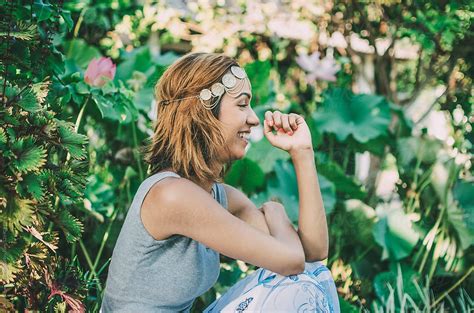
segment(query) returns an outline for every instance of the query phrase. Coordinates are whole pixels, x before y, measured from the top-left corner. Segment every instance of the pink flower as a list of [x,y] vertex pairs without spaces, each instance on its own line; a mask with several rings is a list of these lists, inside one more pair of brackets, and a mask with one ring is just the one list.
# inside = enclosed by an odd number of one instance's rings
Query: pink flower
[[307,77],[308,82],[312,82],[318,79],[329,81],[335,81],[336,77],[335,75],[340,69],[340,65],[336,63],[332,57],[327,56],[320,60],[320,52],[315,52],[310,55],[303,54],[299,54],[296,60],[297,64],[304,70],[308,72]]
[[101,87],[106,83],[108,79],[112,80],[114,78],[116,70],[116,66],[110,58],[102,57],[97,59],[93,59],[89,64],[85,73],[84,79],[87,84],[94,87]]

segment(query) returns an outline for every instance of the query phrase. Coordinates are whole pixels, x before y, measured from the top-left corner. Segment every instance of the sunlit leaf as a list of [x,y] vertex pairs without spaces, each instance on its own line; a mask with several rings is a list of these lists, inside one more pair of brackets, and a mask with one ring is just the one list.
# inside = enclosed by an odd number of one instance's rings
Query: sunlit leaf
[[267,174],[272,171],[278,159],[279,160],[286,160],[290,157],[289,153],[280,149],[273,147],[267,139],[263,137],[263,139],[257,142],[252,142],[246,156],[248,158],[259,164],[260,167],[265,174]]
[[47,3],[44,3],[43,0],[35,0],[33,7],[35,13],[38,19],[38,22],[46,20],[51,16],[53,12],[53,8],[51,4]]
[[[296,174],[294,168],[293,164],[287,161],[278,160],[275,166],[275,170],[276,178],[271,178],[268,182],[268,195],[279,199],[284,206],[290,219],[294,222],[298,221],[299,202],[299,198]],[[318,178],[325,208],[326,214],[329,214],[333,209],[336,202],[335,191],[334,185],[322,175],[318,175]]]
[[322,132],[327,132],[335,134],[339,141],[343,141],[350,135],[356,140],[363,143],[387,133],[391,117],[389,105],[385,98],[381,96],[362,94],[354,94],[348,90],[340,89],[331,89],[325,93],[324,100],[324,105],[315,112],[313,116],[319,128]]
[[377,243],[384,249],[383,258],[389,257],[395,260],[399,260],[408,256],[412,251],[419,239],[419,235],[413,228],[412,222],[401,208],[385,208],[381,206],[377,208],[377,215],[379,216],[379,220],[376,224],[373,230],[374,237]]

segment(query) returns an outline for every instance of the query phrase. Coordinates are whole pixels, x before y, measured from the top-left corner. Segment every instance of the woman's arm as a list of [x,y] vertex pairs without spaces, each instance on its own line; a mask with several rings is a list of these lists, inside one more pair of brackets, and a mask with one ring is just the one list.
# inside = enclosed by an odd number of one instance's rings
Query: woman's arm
[[[266,137],[272,145],[283,150],[288,151],[294,164],[297,177],[299,194],[299,221],[298,234],[304,249],[306,261],[312,262],[326,258],[328,253],[328,233],[326,219],[316,171],[310,130],[303,117],[295,113],[283,114],[278,111],[273,112],[265,111],[264,129],[264,133]],[[275,129],[276,134],[272,133]]]
[[262,231],[267,234],[270,234],[265,217],[261,209],[257,208],[255,204],[242,192],[236,188],[230,185],[223,184],[226,194],[228,202],[228,211],[232,214],[237,217],[254,227]]
[[288,217],[283,205],[277,202],[271,201],[265,202],[262,206],[262,210],[271,236],[286,244],[295,248],[300,258],[302,263],[304,263],[305,257],[305,253],[302,244],[298,235],[294,228],[292,223]]
[[[208,193],[193,182],[184,178],[165,178],[152,187],[144,200],[140,213],[145,229],[155,238],[166,238],[174,234],[182,235],[193,239],[218,252],[223,255],[265,268],[285,276],[301,273],[304,269],[304,252],[296,232],[291,229],[298,242],[287,238],[286,234],[289,230],[285,223],[276,218],[271,231],[275,233],[275,237],[267,234],[249,225],[226,210]],[[279,208],[267,203],[265,210],[274,211],[269,217],[279,217]]]
[[328,230],[323,202],[317,175],[314,157],[313,149],[302,149],[300,150],[295,150],[290,153],[295,169],[297,180],[299,196],[299,207],[298,234],[304,249],[306,262],[313,262],[327,258],[328,252]]

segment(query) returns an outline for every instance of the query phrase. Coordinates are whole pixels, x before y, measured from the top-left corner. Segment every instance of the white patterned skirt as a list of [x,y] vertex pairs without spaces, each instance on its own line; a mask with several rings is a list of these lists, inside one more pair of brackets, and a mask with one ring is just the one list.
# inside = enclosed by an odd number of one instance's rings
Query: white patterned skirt
[[283,276],[277,273],[261,268],[236,283],[228,291],[206,308],[204,312],[230,312],[235,313],[264,312],[331,312],[340,313],[338,297],[335,285],[329,269],[320,262],[314,262],[312,263],[306,263],[304,272],[297,275]]

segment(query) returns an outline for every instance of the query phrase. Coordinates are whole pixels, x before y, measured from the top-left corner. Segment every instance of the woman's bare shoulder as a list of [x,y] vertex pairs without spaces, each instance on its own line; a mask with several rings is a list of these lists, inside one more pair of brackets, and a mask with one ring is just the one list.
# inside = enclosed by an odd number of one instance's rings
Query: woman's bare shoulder
[[178,181],[184,180],[184,178],[170,176],[162,179],[152,186],[146,195],[141,205],[140,216],[143,224],[145,228],[152,237],[157,240],[163,240],[174,234],[171,229],[167,229],[173,216],[173,210],[172,203],[174,198],[179,196],[184,190],[181,186],[183,184],[177,184]]

